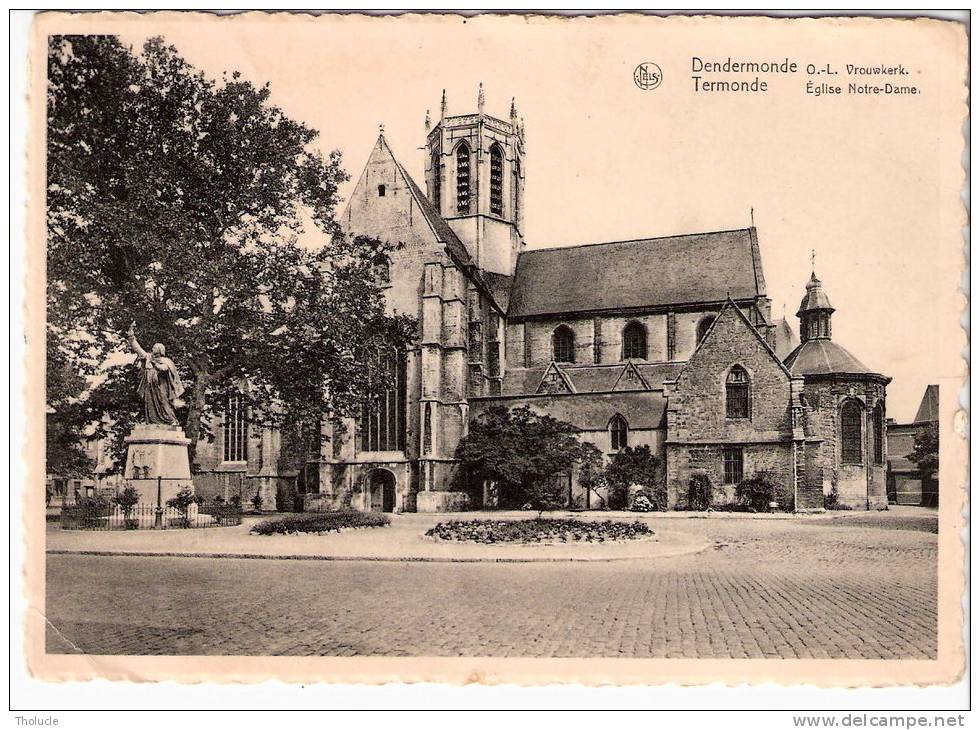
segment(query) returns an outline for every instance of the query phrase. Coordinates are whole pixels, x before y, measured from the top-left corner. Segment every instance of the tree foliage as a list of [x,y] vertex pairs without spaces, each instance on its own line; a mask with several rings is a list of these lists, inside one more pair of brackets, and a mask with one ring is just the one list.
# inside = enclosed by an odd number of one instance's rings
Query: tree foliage
[[562,498],[556,484],[558,475],[570,472],[576,463],[581,461],[585,452],[577,437],[577,427],[547,415],[539,415],[527,405],[511,409],[504,406],[495,406],[486,410],[470,425],[468,434],[457,444],[456,455],[472,481],[492,480],[496,482],[501,506],[519,507],[529,503],[536,508],[552,507]]
[[66,352],[49,339],[46,348],[47,365],[46,376],[46,469],[49,474],[67,477],[84,477],[90,475],[94,465],[82,446],[81,436],[86,425],[84,414],[80,401],[86,389],[87,383],[72,364]]
[[628,446],[615,454],[606,468],[606,479],[609,490],[609,508],[614,509],[625,509],[628,505],[629,487],[634,484],[642,486],[648,497],[659,509],[665,509],[666,495],[658,494],[663,483],[660,472],[661,464],[657,457],[646,444],[634,447]]
[[917,465],[922,473],[931,474],[937,473],[939,466],[939,435],[938,422],[931,422],[915,434],[913,450],[906,458]]
[[[112,36],[60,36],[49,39],[47,112],[48,338],[97,383],[85,400],[85,417],[94,422],[111,413],[117,439],[127,434],[140,406],[123,336],[133,320],[144,348],[163,342],[188,388],[186,410],[177,412],[193,445],[208,432],[209,417],[245,382],[251,421],[315,423],[322,417],[353,416],[371,386],[361,364],[365,349],[376,341],[402,347],[415,333],[411,319],[384,315],[382,270],[388,266],[388,248],[376,239],[342,237],[334,220],[338,184],[347,179],[337,151],[324,156],[316,147],[317,131],[289,118],[272,102],[269,84],[257,87],[235,72],[213,80],[194,68],[158,37],[136,52]],[[303,245],[313,235],[321,245]]]

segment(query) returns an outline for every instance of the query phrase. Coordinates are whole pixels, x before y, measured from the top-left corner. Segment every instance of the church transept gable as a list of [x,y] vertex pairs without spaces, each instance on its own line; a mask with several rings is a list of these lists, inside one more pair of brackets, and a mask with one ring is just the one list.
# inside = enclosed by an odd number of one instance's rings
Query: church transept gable
[[791,433],[791,376],[757,330],[733,302],[729,301],[723,308],[692,356],[680,372],[671,389],[670,406],[672,417],[670,439],[689,440],[719,439],[724,440],[780,439]]

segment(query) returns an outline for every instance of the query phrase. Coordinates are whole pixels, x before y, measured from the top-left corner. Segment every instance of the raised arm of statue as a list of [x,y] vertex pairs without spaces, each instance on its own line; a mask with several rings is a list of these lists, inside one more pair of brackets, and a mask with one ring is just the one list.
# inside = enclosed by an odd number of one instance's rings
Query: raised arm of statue
[[130,327],[128,332],[129,342],[130,345],[140,357],[144,358],[147,356],[147,352],[140,346],[135,336],[135,322],[133,322]]

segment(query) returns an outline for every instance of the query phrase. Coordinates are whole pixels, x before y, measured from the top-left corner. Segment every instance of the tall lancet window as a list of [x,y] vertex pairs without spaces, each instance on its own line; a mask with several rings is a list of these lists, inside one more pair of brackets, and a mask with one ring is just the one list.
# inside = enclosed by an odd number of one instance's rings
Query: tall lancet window
[[494,144],[490,150],[490,213],[501,218],[503,215],[503,176],[504,156],[503,151],[498,144]]
[[433,150],[431,157],[432,181],[432,201],[437,211],[441,212],[441,181],[440,158],[440,154],[437,150]]
[[247,432],[248,428],[247,413],[242,394],[235,393],[228,397],[225,406],[223,428],[224,445],[223,452],[223,460],[227,462],[239,462],[247,460]]
[[512,185],[511,189],[512,205],[512,219],[515,223],[518,223],[520,208],[520,196],[519,192],[520,176],[520,165],[519,160],[515,157],[512,167]]
[[470,151],[468,146],[465,142],[461,142],[456,149],[457,214],[464,215],[470,213],[470,179],[471,175],[470,166]]

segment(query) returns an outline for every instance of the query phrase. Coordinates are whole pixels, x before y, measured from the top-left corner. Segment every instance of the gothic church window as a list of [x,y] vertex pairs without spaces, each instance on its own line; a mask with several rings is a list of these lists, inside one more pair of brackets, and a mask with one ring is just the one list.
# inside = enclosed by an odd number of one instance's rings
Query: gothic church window
[[725,447],[723,450],[724,474],[724,484],[739,484],[743,479],[743,468],[744,460],[742,447]]
[[617,413],[610,421],[609,426],[611,441],[611,446],[613,451],[620,451],[628,446],[628,437],[629,431],[628,424],[625,418]]
[[247,413],[243,398],[240,392],[229,396],[225,404],[223,430],[224,443],[223,452],[223,460],[227,462],[241,462],[247,460]]
[[504,155],[500,145],[494,144],[490,150],[490,213],[501,218],[503,215],[503,167]]
[[858,402],[851,400],[845,403],[841,411],[841,458],[843,463],[852,464],[859,464],[863,462],[862,455],[863,450],[862,435],[862,407]]
[[519,160],[515,158],[512,168],[512,188],[511,192],[512,202],[512,219],[516,225],[518,221],[520,206],[519,184],[520,172],[520,165]]
[[436,209],[441,212],[441,182],[440,155],[438,151],[433,151],[431,158],[432,180],[432,201]]
[[553,354],[553,359],[557,362],[574,362],[574,335],[570,328],[564,325],[561,325],[554,330],[552,338]]
[[406,438],[406,420],[405,413],[407,392],[405,359],[392,350],[374,350],[373,355],[366,358],[366,365],[370,370],[372,381],[378,384],[369,395],[366,403],[362,404],[359,429],[361,451],[404,451]]
[[461,215],[469,214],[470,210],[470,151],[468,146],[465,142],[461,142],[456,149],[456,172],[457,194],[457,213]]
[[873,427],[874,449],[874,455],[875,463],[880,465],[884,463],[884,418],[883,407],[880,402],[875,408],[873,412]]
[[727,377],[726,384],[726,418],[748,419],[750,415],[750,398],[748,373],[741,367],[736,365],[732,368]]
[[697,344],[700,344],[706,336],[708,331],[713,323],[715,318],[713,317],[706,317],[699,322],[697,326]]
[[646,331],[642,324],[638,322],[631,322],[624,328],[623,335],[623,359],[647,359],[647,344]]

